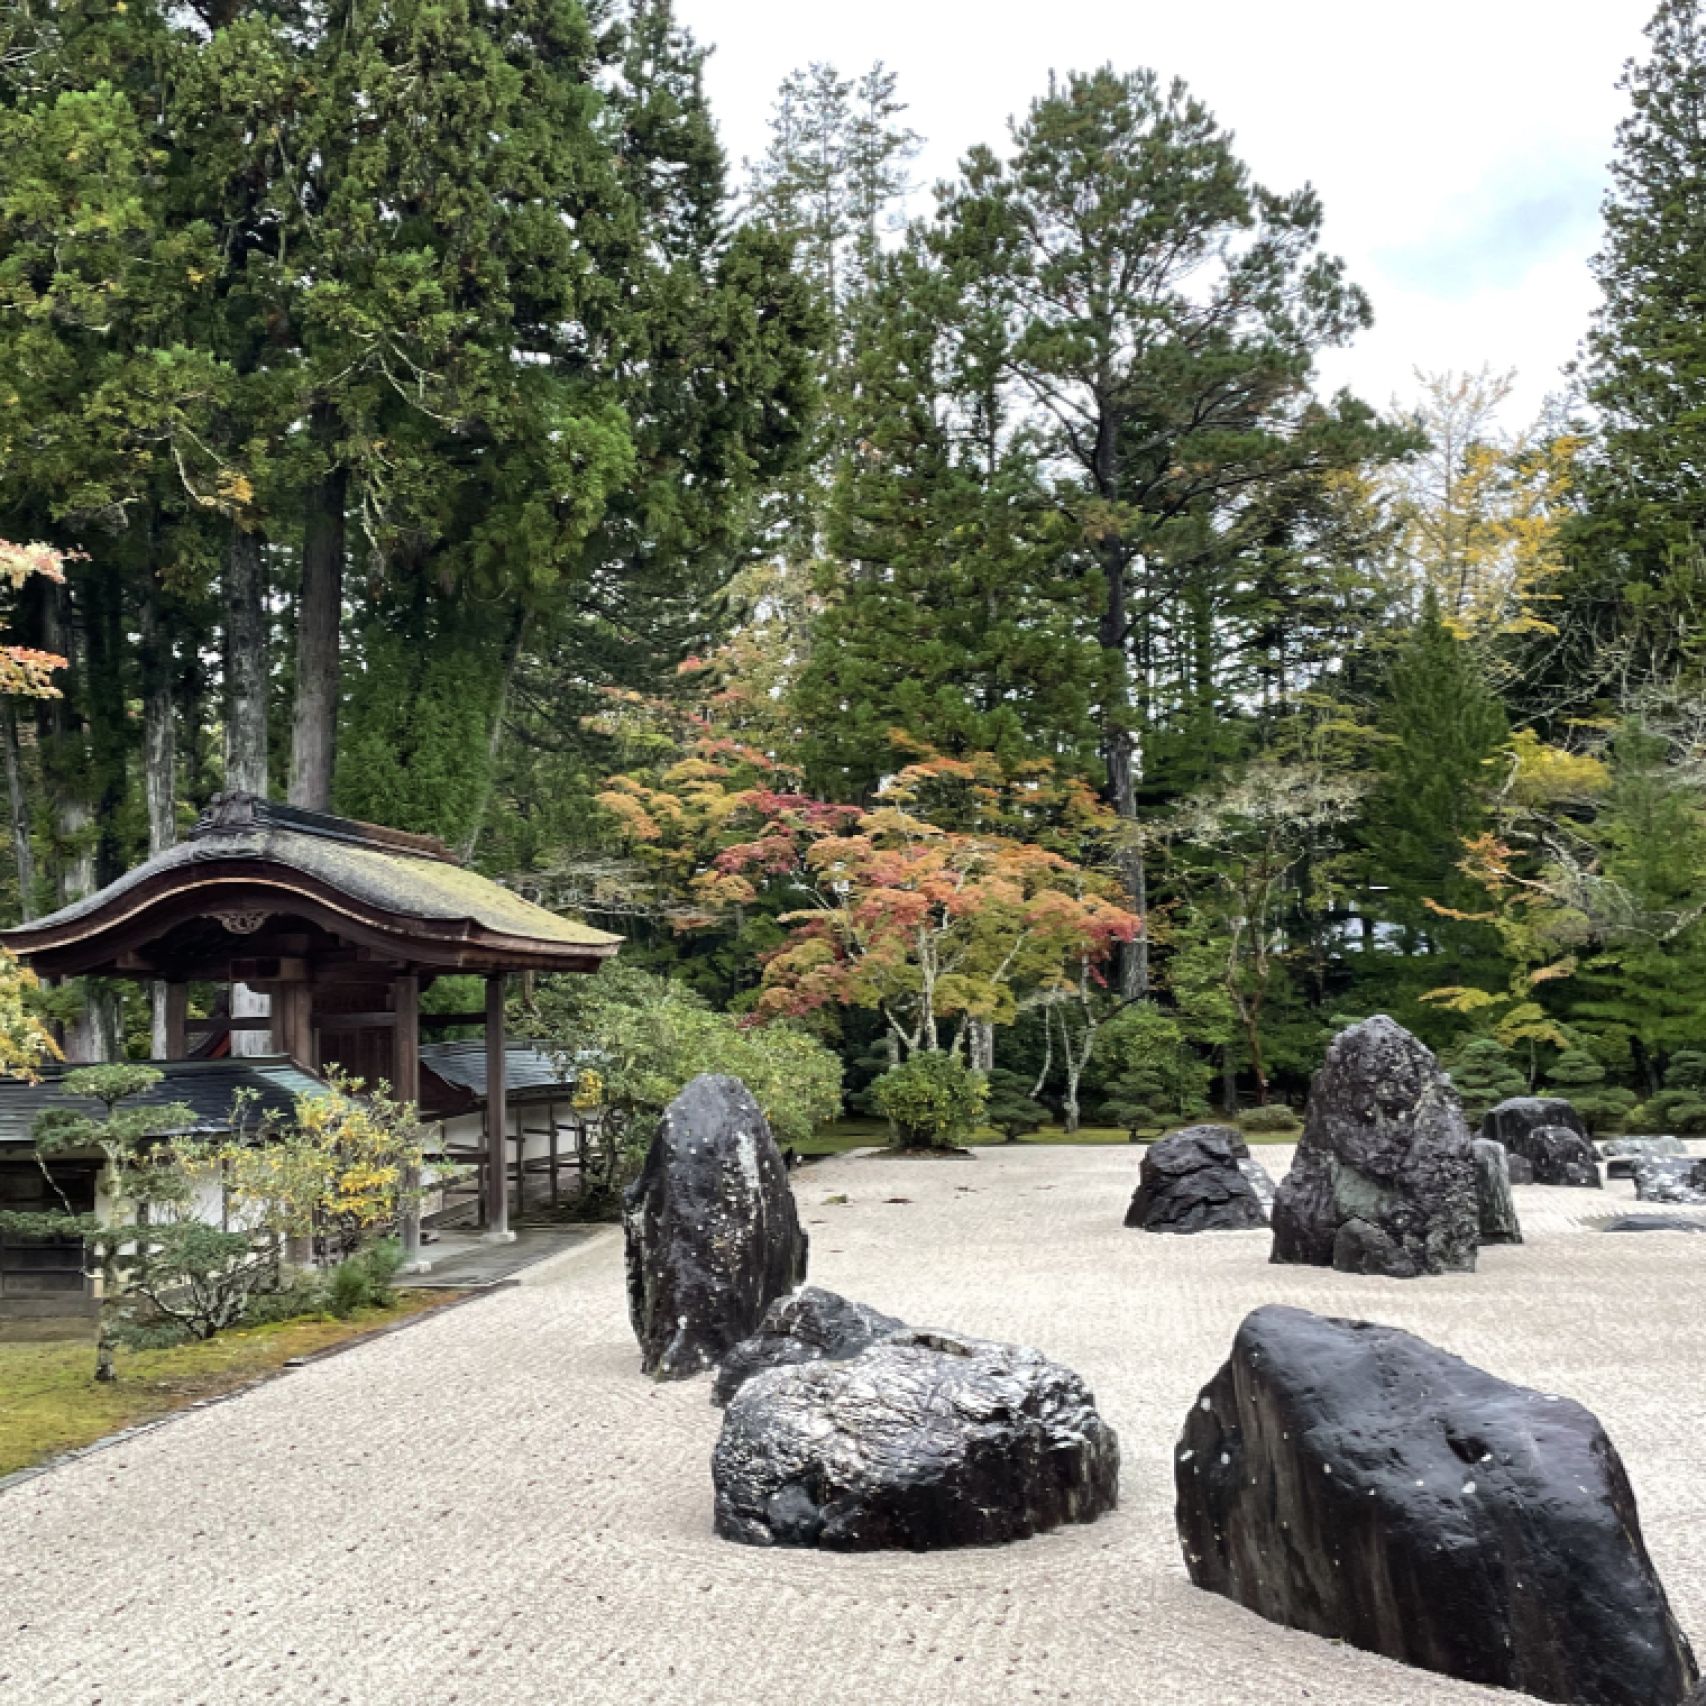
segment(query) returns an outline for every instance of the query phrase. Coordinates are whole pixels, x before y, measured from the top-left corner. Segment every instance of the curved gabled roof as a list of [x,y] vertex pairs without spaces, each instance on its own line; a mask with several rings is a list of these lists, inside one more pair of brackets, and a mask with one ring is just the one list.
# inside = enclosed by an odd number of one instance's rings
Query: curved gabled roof
[[70,969],[49,962],[77,960],[79,970],[91,970],[90,956],[108,948],[114,956],[180,919],[198,916],[237,920],[226,927],[240,933],[244,916],[302,912],[340,935],[421,963],[471,969],[590,969],[619,948],[621,938],[548,911],[456,862],[441,843],[422,837],[279,805],[246,794],[216,798],[187,840],[145,862],[100,891],[0,936],[0,941],[45,970]]

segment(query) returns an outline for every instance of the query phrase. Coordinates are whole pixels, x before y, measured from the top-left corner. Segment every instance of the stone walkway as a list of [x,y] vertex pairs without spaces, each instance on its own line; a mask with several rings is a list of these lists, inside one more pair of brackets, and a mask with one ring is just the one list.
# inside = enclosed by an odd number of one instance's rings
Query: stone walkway
[[1272,1626],[1188,1586],[1172,1531],[1170,1445],[1248,1308],[1273,1299],[1405,1325],[1505,1376],[1581,1399],[1600,1414],[1629,1464],[1652,1550],[1683,1623],[1706,1644],[1706,1236],[1598,1234],[1590,1222],[1629,1201],[1630,1191],[1519,1190],[1528,1245],[1485,1252],[1479,1275],[1406,1283],[1268,1267],[1264,1233],[1173,1239],[1121,1228],[1137,1160],[1127,1149],[986,1149],[974,1161],[835,1160],[794,1176],[814,1241],[813,1278],[913,1321],[1034,1343],[1084,1373],[1123,1439],[1123,1507],[1103,1522],[994,1551],[849,1557],[742,1550],[711,1536],[708,1458],[718,1427],[703,1381],[659,1389],[641,1379],[625,1317],[619,1239],[599,1236],[508,1289],[22,1484],[0,1498],[0,1701],[42,1706],[248,1706],[252,1702],[515,1706],[1012,1706],[1064,1701],[1089,1706],[1487,1706],[1516,1697],[1456,1684]]

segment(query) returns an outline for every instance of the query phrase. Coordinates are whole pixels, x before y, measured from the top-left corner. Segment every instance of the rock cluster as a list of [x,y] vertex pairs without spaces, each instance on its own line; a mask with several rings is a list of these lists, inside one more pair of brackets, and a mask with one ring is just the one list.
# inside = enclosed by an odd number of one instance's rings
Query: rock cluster
[[776,1366],[753,1374],[733,1393],[713,1457],[716,1533],[741,1543],[856,1551],[891,1548],[917,1550],[1007,1542],[1070,1522],[1094,1520],[1116,1504],[1120,1450],[1081,1378],[1030,1349],[938,1333],[907,1331],[880,1340],[854,1357]]
[[907,1330],[904,1322],[820,1288],[807,1285],[771,1303],[755,1335],[736,1344],[718,1366],[711,1399],[717,1406],[725,1406],[749,1377],[766,1368],[826,1360],[844,1360],[858,1354],[880,1340]]
[[[1513,1164],[1513,1182],[1597,1188],[1601,1183],[1597,1153],[1577,1112],[1567,1100],[1554,1097],[1516,1097],[1498,1104],[1483,1117],[1481,1136],[1504,1144]],[[1519,1179],[1514,1164],[1520,1160],[1528,1176]]]
[[1273,1214],[1275,1262],[1310,1264],[1402,1278],[1475,1268],[1480,1226],[1474,1154],[1458,1100],[1431,1051],[1388,1017],[1378,1015],[1343,1032],[1329,1045],[1325,1063],[1312,1082],[1304,1132],[1291,1171],[1278,1188]]
[[1601,1152],[1607,1161],[1607,1176],[1612,1179],[1633,1178],[1635,1161],[1640,1158],[1662,1156],[1680,1157],[1689,1153],[1682,1141],[1672,1134],[1647,1136],[1633,1136],[1607,1140],[1600,1145]]
[[799,1220],[784,1164],[763,1114],[745,1086],[733,1077],[704,1075],[689,1083],[666,1111],[640,1174],[623,1200],[630,1319],[641,1347],[643,1370],[662,1379],[685,1378],[718,1364],[734,1345],[754,1332],[772,1300],[794,1289],[805,1277],[808,1242]]
[[1642,1543],[1633,1493],[1615,1449],[1595,1418],[1577,1403],[1508,1384],[1396,1329],[1267,1306],[1244,1320],[1228,1360],[1188,1416],[1175,1464],[1178,1529],[1192,1581],[1278,1622],[1468,1681],[1583,1706],[1676,1706],[1697,1678],[1695,1662]]
[[1188,1233],[1266,1228],[1269,1219],[1257,1189],[1244,1169],[1251,1162],[1246,1141],[1236,1129],[1221,1125],[1197,1125],[1171,1134],[1148,1148],[1142,1160],[1139,1184],[1125,1216],[1125,1226],[1160,1233]]
[[1523,1153],[1523,1141],[1528,1133],[1543,1127],[1567,1127],[1586,1139],[1588,1129],[1569,1100],[1557,1097],[1520,1096],[1506,1099],[1493,1107],[1484,1115],[1480,1135],[1504,1143],[1508,1151]]
[[1706,1205],[1706,1161],[1685,1157],[1656,1156],[1635,1158],[1633,1174],[1637,1199],[1644,1202],[1694,1206]]
[[1503,1145],[1489,1139],[1477,1138],[1471,1141],[1475,1164],[1479,1223],[1479,1240],[1482,1245],[1520,1244],[1523,1240],[1512,1192],[1508,1158]]

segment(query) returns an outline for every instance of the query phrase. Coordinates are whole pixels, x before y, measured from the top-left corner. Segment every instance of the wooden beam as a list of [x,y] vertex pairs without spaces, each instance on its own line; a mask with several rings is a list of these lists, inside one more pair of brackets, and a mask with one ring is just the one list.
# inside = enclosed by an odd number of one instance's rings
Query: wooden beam
[[488,1020],[487,1012],[483,1011],[431,1014],[420,1014],[419,1023],[422,1029],[436,1029],[456,1027],[484,1027]]
[[192,1034],[222,1036],[234,1031],[247,1032],[267,1032],[273,1029],[273,1019],[268,1015],[188,1019],[186,1025],[187,1031]]
[[486,978],[486,1008],[485,1012],[487,1084],[485,1116],[487,1206],[485,1240],[496,1243],[512,1241],[514,1235],[509,1228],[507,1098],[504,1011],[505,979],[501,973]]
[[321,1030],[329,1033],[373,1029],[394,1030],[399,1024],[398,1014],[392,1011],[340,1012],[321,1009],[316,1016],[316,1023]]

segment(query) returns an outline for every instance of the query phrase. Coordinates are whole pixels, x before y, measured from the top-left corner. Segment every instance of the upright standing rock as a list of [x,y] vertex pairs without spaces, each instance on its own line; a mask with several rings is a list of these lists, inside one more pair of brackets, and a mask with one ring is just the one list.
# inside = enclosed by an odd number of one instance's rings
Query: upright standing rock
[[1378,1015],[1341,1033],[1329,1046],[1325,1064],[1313,1080],[1303,1135],[1291,1170],[1275,1192],[1273,1260],[1404,1278],[1475,1268],[1479,1234],[1475,1159],[1457,1098],[1431,1051],[1388,1017]]
[[643,1371],[664,1379],[684,1378],[717,1365],[732,1346],[754,1332],[771,1301],[804,1281],[808,1239],[800,1226],[787,1172],[766,1121],[747,1088],[734,1077],[703,1075],[693,1080],[667,1108],[640,1175],[625,1195],[624,1220],[630,1317],[642,1351]]
[[1472,1141],[1476,1170],[1481,1245],[1521,1244],[1523,1240],[1513,1196],[1507,1155],[1503,1145],[1488,1139],[1477,1138]]
[[1633,1493],[1617,1452],[1592,1414],[1574,1402],[1511,1385],[1396,1329],[1269,1306],[1246,1317],[1225,1364],[1190,1413],[1176,1457],[1177,1523],[1191,1580],[1275,1622],[1345,1642],[1424,1669],[1577,1706],[1678,1706],[1698,1672],[1644,1547]]

